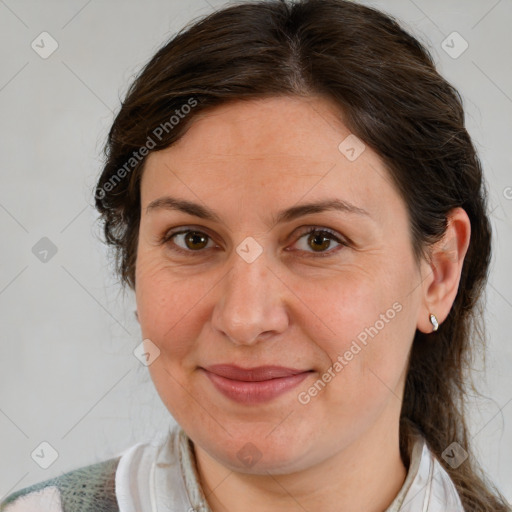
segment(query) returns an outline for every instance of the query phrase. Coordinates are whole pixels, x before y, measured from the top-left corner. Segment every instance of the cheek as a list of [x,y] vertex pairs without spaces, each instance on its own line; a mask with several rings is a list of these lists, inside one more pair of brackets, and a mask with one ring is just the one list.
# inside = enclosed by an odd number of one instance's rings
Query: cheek
[[164,346],[166,351],[171,347],[174,353],[184,352],[189,340],[195,336],[198,325],[194,314],[197,310],[196,304],[204,293],[198,280],[180,277],[175,273],[170,272],[162,258],[158,258],[143,254],[137,258],[136,275],[136,288],[135,292],[139,321],[143,337],[149,339],[163,350]]
[[364,277],[362,272],[345,273],[343,278],[327,287],[313,287],[308,297],[308,306],[316,315],[311,315],[312,321],[308,329],[308,335],[317,344],[324,354],[324,371],[331,375],[324,374],[335,402],[358,401],[372,401],[396,388],[400,381],[407,362],[407,358],[415,331],[415,310],[418,305],[418,293],[413,293],[411,284],[415,280],[414,268],[401,261],[402,265],[391,265]]
[[308,293],[303,295],[309,310],[310,322],[303,322],[303,327],[309,329],[310,338],[323,347],[326,353],[333,358],[349,349],[351,342],[359,336],[364,337],[365,328],[374,324],[381,314],[391,306],[384,287],[376,286],[374,281],[379,279],[374,272],[372,275],[365,275],[358,269],[345,270],[341,274],[325,283],[315,283],[308,288]]

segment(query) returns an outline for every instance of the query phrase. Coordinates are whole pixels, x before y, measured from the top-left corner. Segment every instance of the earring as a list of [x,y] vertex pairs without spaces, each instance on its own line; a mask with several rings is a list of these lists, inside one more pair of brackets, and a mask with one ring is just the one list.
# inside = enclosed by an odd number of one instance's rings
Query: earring
[[430,314],[430,322],[431,322],[433,326],[433,330],[434,332],[438,330],[439,326],[439,324],[437,318],[434,314]]

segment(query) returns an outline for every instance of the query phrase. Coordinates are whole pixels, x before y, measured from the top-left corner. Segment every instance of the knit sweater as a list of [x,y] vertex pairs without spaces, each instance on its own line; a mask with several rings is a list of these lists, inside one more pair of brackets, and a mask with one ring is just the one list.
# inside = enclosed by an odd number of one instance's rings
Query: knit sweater
[[[14,492],[0,503],[0,512],[211,512],[199,482],[192,442],[179,426],[175,426],[161,440],[139,443],[129,448],[116,457],[71,471],[62,475]],[[410,454],[410,464],[406,479],[398,495],[385,512],[464,512],[454,485],[449,476],[429,449],[423,438],[419,436],[415,440]]]
[[121,456],[87,466],[66,473],[62,475],[25,488],[10,494],[0,505],[1,512],[68,512],[120,512],[117,503],[115,488],[115,475]]

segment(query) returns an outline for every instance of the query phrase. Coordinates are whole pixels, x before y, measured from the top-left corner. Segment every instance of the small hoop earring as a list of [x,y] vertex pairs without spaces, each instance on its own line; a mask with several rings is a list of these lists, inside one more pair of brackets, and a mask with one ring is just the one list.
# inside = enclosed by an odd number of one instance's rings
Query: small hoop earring
[[438,330],[439,326],[439,324],[437,318],[434,314],[430,314],[430,321],[433,327],[433,330],[434,332]]

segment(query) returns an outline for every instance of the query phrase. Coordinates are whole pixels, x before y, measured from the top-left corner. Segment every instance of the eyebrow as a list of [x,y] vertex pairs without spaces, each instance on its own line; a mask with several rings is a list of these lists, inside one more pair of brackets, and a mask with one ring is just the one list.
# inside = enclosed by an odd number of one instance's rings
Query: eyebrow
[[[272,216],[271,226],[290,221],[306,215],[328,211],[340,211],[346,213],[370,217],[370,214],[365,210],[339,198],[329,198],[316,202],[312,202],[298,205],[279,211],[276,216]],[[224,223],[217,213],[205,206],[183,199],[168,196],[164,196],[154,200],[146,208],[146,213],[161,209],[181,211],[190,215],[215,222]]]

